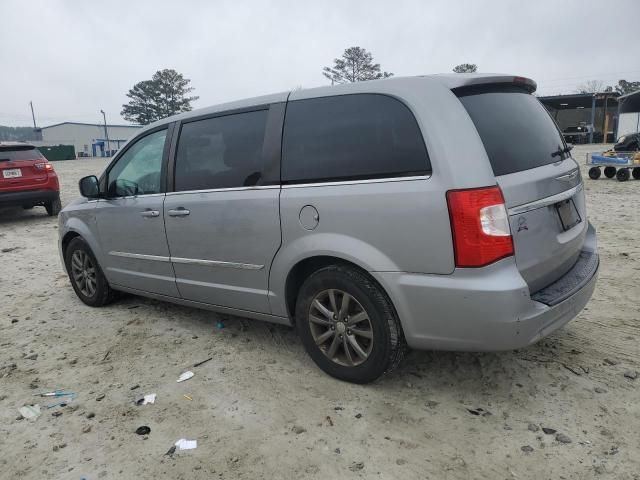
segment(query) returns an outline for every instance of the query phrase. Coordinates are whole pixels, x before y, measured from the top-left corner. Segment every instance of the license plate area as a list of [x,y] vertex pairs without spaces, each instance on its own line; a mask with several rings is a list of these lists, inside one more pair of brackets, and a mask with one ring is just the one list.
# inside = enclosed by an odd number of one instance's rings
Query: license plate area
[[3,170],[3,178],[15,178],[22,177],[22,173],[20,168],[16,168],[12,169],[7,169]]
[[579,224],[582,220],[579,213],[577,208],[572,198],[571,198],[560,202],[559,202],[554,205],[559,217],[563,230],[567,231]]

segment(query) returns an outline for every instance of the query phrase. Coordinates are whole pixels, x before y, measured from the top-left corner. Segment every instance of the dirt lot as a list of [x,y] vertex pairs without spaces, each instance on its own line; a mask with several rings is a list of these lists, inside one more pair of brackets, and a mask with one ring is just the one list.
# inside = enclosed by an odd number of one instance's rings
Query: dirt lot
[[[590,218],[598,230],[602,265],[597,291],[587,308],[576,320],[538,345],[520,351],[491,354],[412,352],[396,372],[369,386],[356,386],[333,380],[314,366],[290,329],[132,297],[102,309],[91,309],[77,300],[61,267],[57,251],[57,223],[40,208],[0,210],[0,477],[8,479],[297,478],[574,479],[595,478],[640,479],[640,379],[627,378],[640,369],[640,181],[599,180],[586,182]],[[56,163],[63,187],[63,205],[76,196],[78,178],[101,171],[106,163],[100,159]],[[34,421],[19,418],[18,409],[28,403],[52,404],[56,399],[37,399],[32,393],[60,387],[78,394],[68,406],[47,409]],[[177,439],[198,440],[197,449],[164,456]],[[137,406],[133,403],[147,393],[158,393],[154,405]],[[175,383],[179,374],[191,368],[196,376],[183,383]],[[144,424],[152,429],[147,437],[133,433]],[[211,357],[210,362],[192,369],[194,363]],[[575,154],[582,163],[584,147]],[[541,428],[557,430],[547,435]]]

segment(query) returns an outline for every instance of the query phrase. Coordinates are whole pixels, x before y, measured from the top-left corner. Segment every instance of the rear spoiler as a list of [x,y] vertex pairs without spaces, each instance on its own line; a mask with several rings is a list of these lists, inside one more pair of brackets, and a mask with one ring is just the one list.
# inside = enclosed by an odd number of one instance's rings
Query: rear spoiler
[[468,87],[485,87],[497,85],[501,86],[505,86],[509,85],[521,88],[530,93],[536,92],[537,86],[536,82],[530,78],[519,76],[499,74],[445,74],[441,75],[432,75],[452,90],[465,89]]

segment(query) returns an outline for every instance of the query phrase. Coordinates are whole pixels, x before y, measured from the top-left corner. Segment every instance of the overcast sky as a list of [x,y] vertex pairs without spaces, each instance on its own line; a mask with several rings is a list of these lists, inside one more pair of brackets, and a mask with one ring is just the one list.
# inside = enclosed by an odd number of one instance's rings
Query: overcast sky
[[147,79],[158,69],[174,68],[190,79],[198,96],[195,108],[251,96],[328,83],[320,71],[349,46],[361,46],[371,51],[383,69],[401,76],[447,72],[459,62],[477,63],[481,72],[504,72],[535,78],[541,94],[572,93],[581,82],[598,78],[612,85],[619,79],[640,80],[639,30],[640,0],[570,0],[502,1],[495,0],[283,1],[122,1],[0,0],[0,125],[31,125],[29,101],[33,101],[39,126],[65,121],[102,122],[100,108],[106,111],[108,123],[125,123],[119,114],[127,92],[136,82]]

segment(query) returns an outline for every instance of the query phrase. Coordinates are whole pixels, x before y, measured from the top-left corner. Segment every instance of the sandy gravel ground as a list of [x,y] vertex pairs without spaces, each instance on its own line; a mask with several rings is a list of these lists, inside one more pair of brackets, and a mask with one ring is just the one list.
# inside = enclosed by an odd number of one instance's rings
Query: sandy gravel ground
[[[331,379],[314,366],[301,347],[293,330],[238,318],[225,318],[222,330],[216,326],[218,315],[129,296],[102,310],[89,308],[76,298],[58,260],[56,220],[46,216],[42,208],[0,210],[0,479],[140,479],[281,478],[582,479],[589,478],[640,479],[640,378],[631,379],[640,368],[640,181],[599,180],[586,182],[590,218],[598,230],[602,266],[597,290],[586,310],[568,326],[537,345],[519,351],[493,354],[412,352],[396,372],[369,386],[355,386]],[[32,393],[60,387],[79,394],[68,406],[47,409],[34,421],[19,418],[18,408],[35,400]],[[63,205],[77,195],[77,180],[83,175],[100,172],[106,164],[100,159],[56,163],[63,184]],[[164,455],[177,439],[198,440],[198,449]],[[147,393],[158,393],[154,405],[137,406],[133,403]],[[196,376],[183,383],[175,383],[179,374],[191,368]],[[133,433],[143,424],[152,430],[146,437]],[[194,369],[192,364],[211,357],[209,362]],[[575,153],[582,163],[585,147]]]

